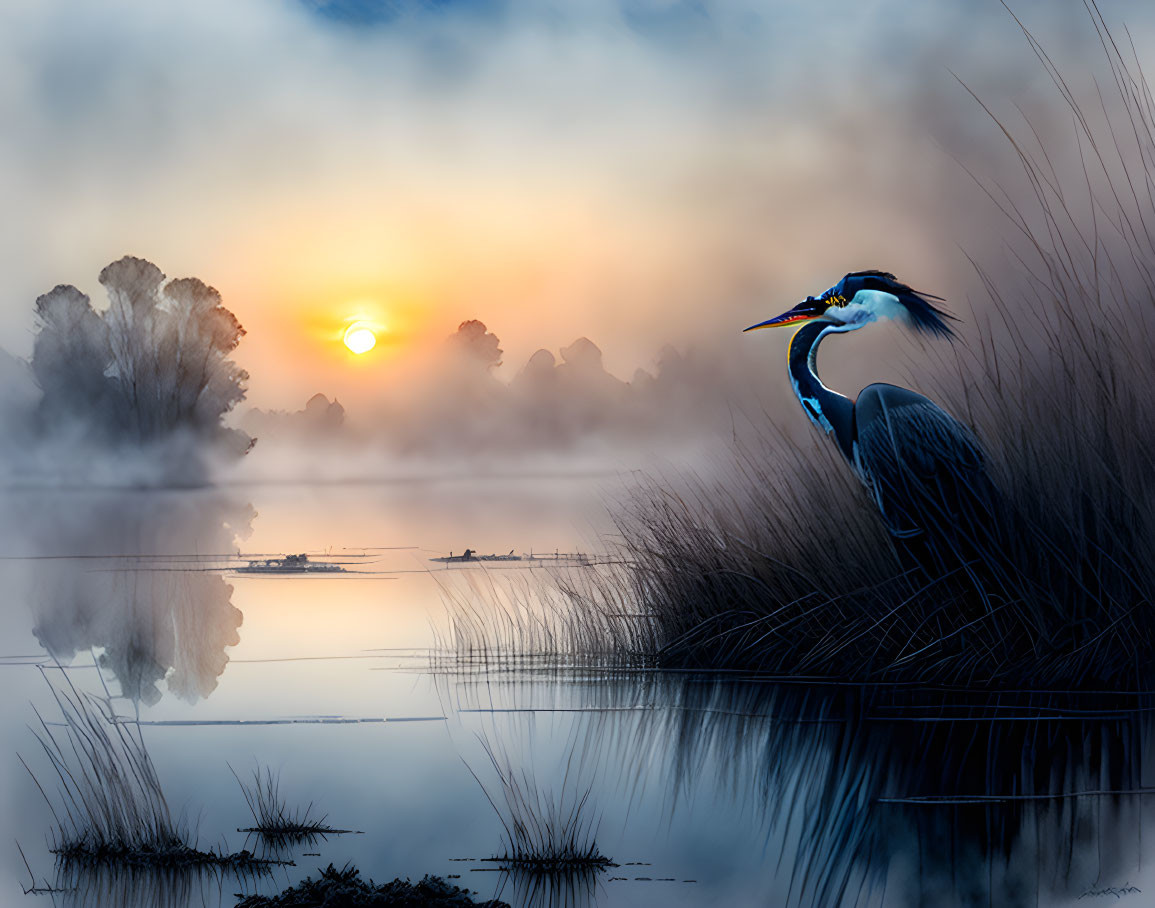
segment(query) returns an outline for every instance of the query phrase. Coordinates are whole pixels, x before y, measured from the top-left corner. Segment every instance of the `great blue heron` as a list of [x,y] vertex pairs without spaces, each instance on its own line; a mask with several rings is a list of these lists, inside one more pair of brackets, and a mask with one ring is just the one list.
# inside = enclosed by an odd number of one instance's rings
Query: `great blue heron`
[[983,449],[973,432],[925,396],[884,382],[866,386],[855,402],[823,385],[816,371],[818,346],[827,335],[852,332],[880,319],[894,319],[920,333],[934,337],[953,338],[950,315],[934,304],[942,298],[915,291],[888,272],[872,270],[849,273],[822,295],[808,298],[783,314],[744,330],[799,325],[788,346],[788,371],[795,393],[812,423],[834,436],[840,450],[872,497],[907,569],[917,567],[931,579],[961,569],[978,581],[974,568],[998,554],[998,493],[985,470]]

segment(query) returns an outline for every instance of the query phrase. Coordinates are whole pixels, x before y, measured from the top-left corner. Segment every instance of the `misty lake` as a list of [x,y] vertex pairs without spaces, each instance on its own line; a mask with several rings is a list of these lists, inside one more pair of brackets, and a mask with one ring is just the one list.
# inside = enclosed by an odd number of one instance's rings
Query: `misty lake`
[[[234,485],[207,491],[8,491],[2,521],[4,796],[4,904],[190,906],[235,904],[237,893],[278,892],[326,866],[350,864],[378,882],[431,874],[515,905],[597,906],[1062,904],[1091,899],[1142,901],[1155,887],[1149,868],[1145,789],[1149,704],[1141,697],[961,694],[939,689],[874,689],[689,672],[611,670],[577,664],[464,664],[450,653],[449,602],[468,602],[483,615],[494,589],[527,596],[552,570],[520,564],[446,565],[428,559],[453,552],[604,551],[605,501],[619,494],[621,476],[452,477],[382,483]],[[310,805],[334,827],[356,831],[286,848],[289,864],[257,878],[217,872],[158,883],[148,873],[59,875],[52,852],[53,817],[19,756],[51,790],[52,779],[30,726],[59,719],[51,688],[62,683],[110,699],[119,716],[137,717],[171,808],[186,815],[201,847],[262,848],[238,829],[253,824],[237,781],[262,766],[280,774],[281,791],[292,810]],[[502,853],[502,804],[495,762],[524,774],[548,800],[584,796],[600,851],[617,865],[576,882],[519,880],[483,859]],[[346,562],[344,575],[295,577],[236,574],[238,552],[271,557],[304,551]],[[19,897],[32,883],[21,852],[40,887],[47,881],[68,891]]]

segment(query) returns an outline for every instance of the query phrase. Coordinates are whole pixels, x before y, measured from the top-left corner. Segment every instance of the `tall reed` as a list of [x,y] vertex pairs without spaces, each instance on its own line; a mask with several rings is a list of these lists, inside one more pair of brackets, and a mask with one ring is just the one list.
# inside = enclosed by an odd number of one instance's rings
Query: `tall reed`
[[51,808],[56,824],[56,852],[65,858],[86,859],[147,852],[158,853],[187,847],[186,831],[172,815],[138,726],[118,720],[94,697],[80,692],[68,682],[62,686],[49,685],[61,714],[63,730],[54,730],[37,711],[38,727],[33,731],[56,780],[57,798],[53,799],[34,773],[33,778]]

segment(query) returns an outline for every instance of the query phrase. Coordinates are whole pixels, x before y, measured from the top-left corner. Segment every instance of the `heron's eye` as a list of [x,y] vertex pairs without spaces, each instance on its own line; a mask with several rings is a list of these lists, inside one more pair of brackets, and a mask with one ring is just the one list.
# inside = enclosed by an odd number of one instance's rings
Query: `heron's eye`
[[837,294],[832,294],[826,298],[825,301],[829,305],[839,307],[843,307],[847,305],[848,301],[843,295]]

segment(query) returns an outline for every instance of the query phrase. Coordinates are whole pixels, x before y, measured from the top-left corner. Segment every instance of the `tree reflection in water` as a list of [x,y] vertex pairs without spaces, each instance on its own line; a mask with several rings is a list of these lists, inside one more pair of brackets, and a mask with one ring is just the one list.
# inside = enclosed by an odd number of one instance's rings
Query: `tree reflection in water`
[[66,665],[84,651],[97,650],[100,664],[116,680],[124,697],[148,705],[158,702],[163,689],[190,703],[210,695],[229,660],[225,648],[238,644],[242,613],[231,604],[232,588],[218,569],[223,556],[236,552],[237,541],[249,535],[254,509],[215,494],[117,492],[55,494],[23,498],[18,504],[22,531],[34,554],[31,596],[36,637],[52,657]]

